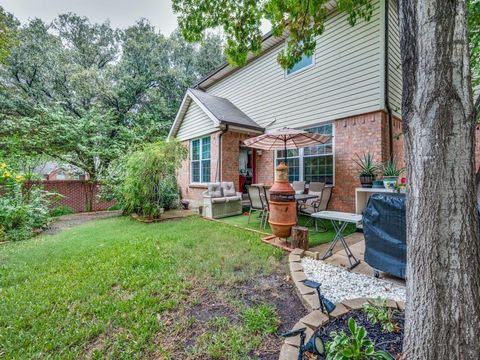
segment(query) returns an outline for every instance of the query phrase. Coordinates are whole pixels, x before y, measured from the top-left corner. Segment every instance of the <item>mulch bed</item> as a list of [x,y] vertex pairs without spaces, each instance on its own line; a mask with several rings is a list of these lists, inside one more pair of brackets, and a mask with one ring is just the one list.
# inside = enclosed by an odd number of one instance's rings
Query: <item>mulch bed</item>
[[[328,335],[333,331],[344,331],[349,337],[350,333],[348,327],[348,319],[353,318],[359,326],[364,326],[367,332],[367,336],[375,345],[376,350],[382,350],[388,352],[393,358],[397,358],[397,355],[402,353],[402,348],[404,325],[404,311],[396,311],[393,316],[393,320],[398,324],[400,329],[399,332],[384,332],[379,323],[373,324],[368,320],[367,316],[363,310],[352,310],[346,314],[335,319],[328,323],[323,327],[319,329],[315,332],[320,336],[325,343],[334,340]],[[323,357],[318,357],[318,359],[323,359]]]

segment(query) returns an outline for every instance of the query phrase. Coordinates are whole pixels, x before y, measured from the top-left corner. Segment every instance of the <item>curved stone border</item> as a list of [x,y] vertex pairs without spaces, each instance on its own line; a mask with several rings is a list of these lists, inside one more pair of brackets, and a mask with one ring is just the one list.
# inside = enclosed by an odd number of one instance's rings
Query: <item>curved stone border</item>
[[[361,309],[365,303],[373,303],[374,299],[360,298],[345,300],[336,304],[335,310],[327,316],[319,310],[320,304],[315,290],[304,285],[303,282],[307,279],[301,264],[301,259],[304,255],[304,250],[296,248],[289,255],[289,263],[290,275],[294,283],[297,294],[302,303],[310,313],[299,320],[292,329],[306,328],[307,342],[310,338],[316,329],[335,318],[343,315],[351,310]],[[300,339],[298,337],[286,338],[280,352],[279,360],[295,360],[298,356],[298,350]],[[387,306],[394,309],[404,310],[405,306],[404,302],[397,302],[393,300],[387,300]]]

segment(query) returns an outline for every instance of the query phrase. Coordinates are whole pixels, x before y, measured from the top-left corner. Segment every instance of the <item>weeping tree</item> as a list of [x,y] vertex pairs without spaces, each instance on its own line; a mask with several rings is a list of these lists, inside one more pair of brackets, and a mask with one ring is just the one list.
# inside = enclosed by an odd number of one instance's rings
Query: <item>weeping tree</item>
[[[408,359],[480,359],[480,343],[477,338],[480,331],[480,248],[475,202],[475,181],[474,162],[475,128],[480,105],[480,98],[473,99],[472,72],[478,85],[480,4],[477,0],[402,0],[399,5],[403,83],[402,114],[409,182],[407,220],[407,300],[404,357]],[[207,29],[222,26],[226,37],[226,56],[231,63],[237,65],[246,64],[248,52],[259,53],[261,46],[261,35],[260,25],[263,17],[271,21],[273,34],[279,36],[288,30],[289,34],[285,50],[279,53],[278,62],[284,68],[292,67],[305,54],[312,54],[316,45],[316,37],[324,32],[328,0],[293,1],[277,0],[253,1],[173,0],[173,9],[177,13],[183,36],[192,41],[198,41]],[[373,0],[338,0],[336,4],[339,11],[347,12],[349,21],[353,26],[358,17],[368,19],[372,12]]]

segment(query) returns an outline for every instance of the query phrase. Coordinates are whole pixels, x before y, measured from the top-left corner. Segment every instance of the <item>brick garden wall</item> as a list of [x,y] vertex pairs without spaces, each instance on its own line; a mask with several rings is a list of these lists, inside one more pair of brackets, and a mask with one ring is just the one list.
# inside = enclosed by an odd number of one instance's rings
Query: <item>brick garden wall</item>
[[[79,180],[48,180],[46,181],[42,181],[43,188],[47,191],[55,192],[64,196],[60,201],[56,202],[54,206],[67,206],[71,208],[76,212],[84,212],[86,209],[86,195],[87,181]],[[98,202],[96,197],[99,193],[99,187],[97,186],[94,191],[93,211],[100,211],[107,210],[116,203],[114,201],[104,202],[106,201]]]

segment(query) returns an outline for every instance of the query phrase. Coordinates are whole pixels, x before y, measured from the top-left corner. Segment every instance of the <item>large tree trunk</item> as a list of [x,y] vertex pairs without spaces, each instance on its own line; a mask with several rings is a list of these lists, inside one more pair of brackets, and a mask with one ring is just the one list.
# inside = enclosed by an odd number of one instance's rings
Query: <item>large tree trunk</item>
[[460,0],[400,0],[401,43],[403,74],[403,101],[402,105],[409,186],[407,196],[407,306],[404,354],[405,359],[480,359],[480,251],[475,201],[474,144],[474,127],[475,123],[469,66],[469,58],[466,25],[466,3]]

